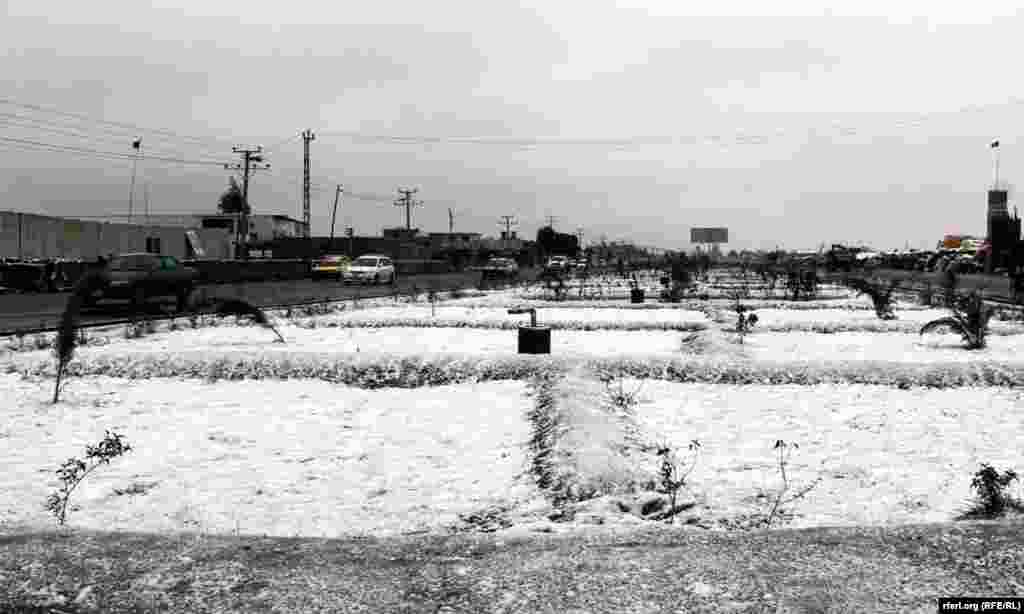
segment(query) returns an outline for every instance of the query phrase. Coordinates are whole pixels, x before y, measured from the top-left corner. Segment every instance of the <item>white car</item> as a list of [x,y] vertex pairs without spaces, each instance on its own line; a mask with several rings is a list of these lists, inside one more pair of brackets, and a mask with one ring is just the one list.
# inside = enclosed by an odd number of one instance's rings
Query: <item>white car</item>
[[391,258],[383,255],[363,255],[352,262],[343,274],[345,283],[370,283],[375,284],[386,283],[393,284],[396,280],[395,266]]

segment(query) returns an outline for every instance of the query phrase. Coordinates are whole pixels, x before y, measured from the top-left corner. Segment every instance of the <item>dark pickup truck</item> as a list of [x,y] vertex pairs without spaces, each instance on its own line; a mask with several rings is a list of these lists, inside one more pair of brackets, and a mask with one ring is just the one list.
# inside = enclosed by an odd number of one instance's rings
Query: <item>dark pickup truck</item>
[[152,297],[173,296],[177,299],[177,311],[186,311],[188,304],[188,299],[198,280],[198,275],[195,270],[181,265],[174,257],[148,253],[129,253],[114,257],[103,269],[90,274],[82,281],[88,285],[89,295],[86,304],[93,305],[98,301],[107,299],[130,300],[135,308],[141,308],[147,299]]

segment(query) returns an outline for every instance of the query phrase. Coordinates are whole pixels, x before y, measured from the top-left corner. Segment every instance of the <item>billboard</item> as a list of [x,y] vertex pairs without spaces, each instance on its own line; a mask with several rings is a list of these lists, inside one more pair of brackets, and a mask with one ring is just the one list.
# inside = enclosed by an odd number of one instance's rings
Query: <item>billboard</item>
[[702,244],[711,244],[728,243],[728,228],[691,228],[691,243]]

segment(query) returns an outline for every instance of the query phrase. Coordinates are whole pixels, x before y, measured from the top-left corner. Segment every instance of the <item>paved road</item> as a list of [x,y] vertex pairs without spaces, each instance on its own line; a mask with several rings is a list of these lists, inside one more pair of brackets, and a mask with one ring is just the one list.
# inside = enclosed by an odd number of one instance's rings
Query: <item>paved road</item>
[[[308,301],[348,299],[359,293],[362,297],[390,295],[393,289],[389,287],[346,286],[335,281],[289,280],[265,282],[200,286],[195,297],[220,298],[241,298],[257,306]],[[68,293],[51,294],[15,294],[0,297],[0,334],[52,328],[57,325],[67,299]],[[458,287],[476,287],[480,278],[480,272],[421,275],[399,278],[395,288],[406,293],[414,286],[424,291],[433,286],[439,289],[450,289]],[[81,321],[85,324],[130,317],[132,313],[126,302],[110,302],[101,304],[85,312]],[[146,311],[154,316],[172,312],[174,299],[168,298],[165,302],[154,300]],[[530,278],[530,272],[525,272],[523,278]]]

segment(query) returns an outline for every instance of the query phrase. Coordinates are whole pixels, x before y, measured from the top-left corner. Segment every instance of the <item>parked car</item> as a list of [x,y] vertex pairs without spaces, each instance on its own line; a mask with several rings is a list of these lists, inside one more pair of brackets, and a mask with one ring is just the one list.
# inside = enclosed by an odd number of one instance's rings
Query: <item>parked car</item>
[[564,272],[570,268],[570,262],[567,256],[553,256],[549,258],[546,266],[546,270],[552,272]]
[[333,278],[339,280],[343,279],[345,270],[349,268],[351,264],[350,259],[344,255],[324,255],[312,265],[312,277],[315,279]]
[[486,263],[482,269],[482,274],[485,279],[517,279],[519,272],[518,264],[512,258],[493,257]]
[[100,300],[130,300],[134,308],[141,308],[147,299],[162,296],[175,296],[177,311],[186,311],[188,303],[188,299],[197,282],[198,274],[194,269],[183,266],[174,257],[148,253],[127,253],[115,257],[102,269],[86,276],[82,282],[88,285],[89,293],[85,301],[86,305],[94,305]]
[[375,284],[386,283],[393,284],[396,280],[396,270],[391,258],[381,255],[363,255],[352,262],[343,275],[344,283],[370,283]]

